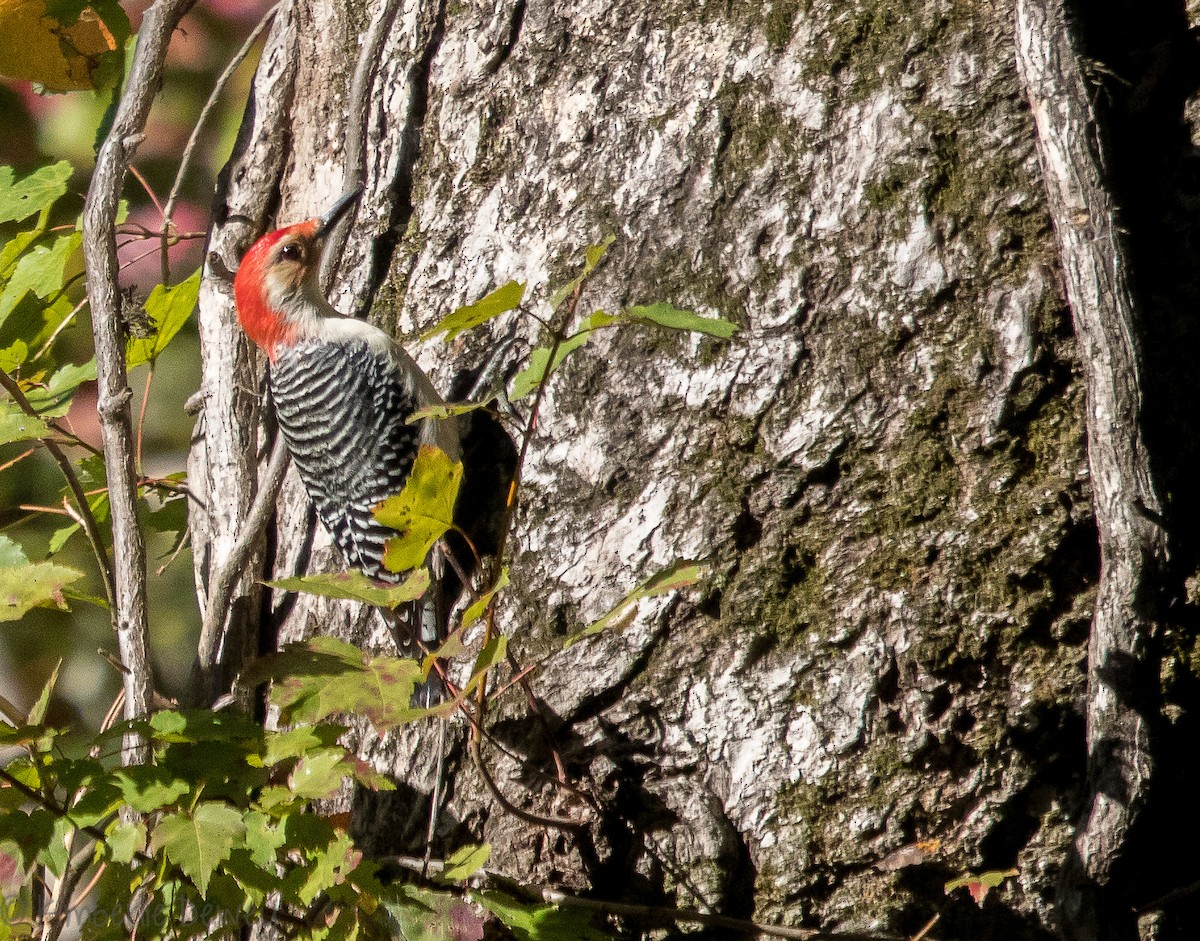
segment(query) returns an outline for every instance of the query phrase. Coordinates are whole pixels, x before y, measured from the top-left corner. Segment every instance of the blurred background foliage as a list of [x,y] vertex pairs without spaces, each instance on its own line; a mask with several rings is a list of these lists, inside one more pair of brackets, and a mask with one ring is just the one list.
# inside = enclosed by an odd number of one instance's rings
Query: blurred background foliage
[[[65,159],[73,169],[67,192],[55,205],[49,225],[71,228],[78,220],[94,163],[95,145],[121,81],[124,16],[133,42],[148,0],[85,2],[81,0],[0,0],[0,164],[12,167],[18,179],[37,168]],[[190,133],[221,72],[272,4],[267,0],[200,0],[172,39],[165,78],[125,187],[129,222],[156,231]],[[17,621],[0,623],[0,693],[23,708],[32,702],[60,659],[64,660],[55,705],[69,714],[50,715],[50,721],[96,727],[119,687],[109,613],[99,606],[72,599],[69,612],[39,607]],[[198,387],[198,343],[193,317],[153,366],[141,365],[131,373],[135,422],[142,414],[142,462],[145,476],[162,477],[183,472],[193,422],[184,405]],[[183,696],[190,675],[199,621],[188,548],[173,531],[157,532],[152,524],[148,529],[151,637],[158,690],[171,697]],[[201,263],[216,177],[232,148],[258,57],[257,47],[238,68],[205,126],[173,216],[178,231],[188,236],[169,250],[171,284],[185,280]],[[62,514],[63,476],[41,448],[6,467],[30,448],[31,441],[0,446],[0,531],[21,545],[32,562],[47,557],[54,534],[72,521]],[[143,297],[163,280],[158,241],[125,236],[120,251],[122,285]],[[86,308],[64,329],[54,350],[58,362],[86,363],[93,354]],[[54,556],[56,562],[88,573],[73,589],[92,596],[104,595],[87,542],[76,536]],[[82,440],[100,446],[93,382],[78,391],[64,423]],[[24,318],[38,317],[41,300],[30,293],[0,326],[0,351],[8,346]],[[81,256],[77,251],[65,272],[72,307],[83,298]],[[0,224],[0,247],[13,238],[22,225]],[[55,51],[82,54],[86,62],[55,61]],[[70,456],[82,459],[86,452],[76,447]]]

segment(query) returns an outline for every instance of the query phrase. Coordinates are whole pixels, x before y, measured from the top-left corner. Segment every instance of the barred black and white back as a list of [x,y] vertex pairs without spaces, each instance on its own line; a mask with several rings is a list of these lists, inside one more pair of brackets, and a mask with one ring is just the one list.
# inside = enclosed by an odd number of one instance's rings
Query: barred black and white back
[[[383,583],[396,583],[400,578],[382,565],[386,542],[397,534],[374,518],[372,509],[403,488],[421,444],[435,444],[458,460],[459,444],[455,422],[430,420],[408,425],[406,418],[421,407],[441,402],[429,382],[409,356],[375,326],[342,318],[323,321],[328,335],[279,346],[270,367],[269,380],[279,425],[299,474],[323,524],[332,534],[348,565]],[[414,636],[427,646],[439,641],[446,613],[439,610],[442,593],[436,588],[410,611],[398,610],[402,652],[417,655],[411,641]],[[435,579],[444,574],[435,560]]]

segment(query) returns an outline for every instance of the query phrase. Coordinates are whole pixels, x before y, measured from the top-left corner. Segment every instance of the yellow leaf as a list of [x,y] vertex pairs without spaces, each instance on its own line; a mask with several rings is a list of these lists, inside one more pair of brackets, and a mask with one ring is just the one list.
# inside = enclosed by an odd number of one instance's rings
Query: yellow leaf
[[85,9],[73,24],[66,26],[47,14],[45,0],[0,0],[0,35],[6,38],[0,45],[0,75],[40,83],[52,92],[94,88],[93,71],[98,68],[101,55],[117,50],[116,38],[95,10]]

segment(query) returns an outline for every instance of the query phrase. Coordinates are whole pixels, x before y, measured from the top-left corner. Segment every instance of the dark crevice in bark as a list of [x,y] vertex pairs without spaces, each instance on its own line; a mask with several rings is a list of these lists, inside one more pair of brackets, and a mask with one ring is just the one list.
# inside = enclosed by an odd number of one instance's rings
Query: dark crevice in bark
[[597,692],[583,698],[572,712],[564,718],[564,724],[569,727],[574,727],[580,723],[599,716],[623,697],[631,685],[647,668],[658,650],[665,641],[669,633],[669,625],[675,605],[671,604],[661,618],[661,626],[624,671],[616,682]]
[[506,36],[488,59],[482,72],[483,76],[495,75],[511,55],[520,37],[526,12],[526,0],[518,0],[513,6],[509,17]]
[[433,26],[421,56],[410,65],[406,78],[410,92],[399,151],[397,172],[389,190],[392,208],[385,231],[372,245],[371,270],[358,307],[363,311],[370,311],[376,294],[387,278],[395,251],[408,226],[414,210],[413,193],[416,166],[421,154],[421,141],[429,104],[429,86],[433,63],[439,51],[445,34],[446,1],[439,0]]
[[[1200,267],[1200,155],[1194,142],[1197,136],[1195,102],[1200,86],[1200,48],[1182,0],[1148,6],[1128,0],[1077,3],[1076,13],[1088,57],[1104,67],[1096,69],[1096,108],[1107,135],[1112,187],[1121,209],[1134,273],[1134,291],[1140,302],[1145,356],[1145,436],[1153,469],[1167,497],[1162,510],[1170,553],[1164,588],[1165,631],[1156,641],[1155,659],[1165,658],[1160,702],[1154,702],[1155,748],[1161,769],[1152,782],[1145,810],[1130,835],[1128,853],[1119,872],[1132,907],[1141,908],[1200,878],[1200,864],[1192,853],[1180,861],[1160,851],[1163,845],[1194,845],[1200,838],[1200,821],[1178,812],[1200,785],[1200,759],[1193,744],[1200,733],[1200,690],[1194,658],[1200,639],[1200,612],[1187,596],[1185,581],[1200,569],[1200,493],[1194,471],[1200,463],[1200,397],[1194,393],[1197,354],[1200,350]],[[1143,935],[1160,939],[1192,937],[1200,917],[1200,893],[1191,893],[1144,913]]]

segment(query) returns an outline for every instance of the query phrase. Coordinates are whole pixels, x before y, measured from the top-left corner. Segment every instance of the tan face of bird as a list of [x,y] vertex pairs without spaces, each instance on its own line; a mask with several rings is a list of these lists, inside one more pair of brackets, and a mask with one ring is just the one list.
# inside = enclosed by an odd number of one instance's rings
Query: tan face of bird
[[283,311],[307,289],[317,289],[316,278],[325,233],[317,234],[318,219],[313,219],[288,228],[278,242],[272,246],[262,267],[263,296],[274,309]]
[[261,237],[245,255],[235,278],[235,293],[239,322],[248,336],[273,359],[277,343],[293,341],[298,331],[302,331],[307,321],[320,315],[326,306],[317,279],[322,248],[327,235],[350,207],[358,194],[358,190],[345,194],[325,215],[282,228]]

